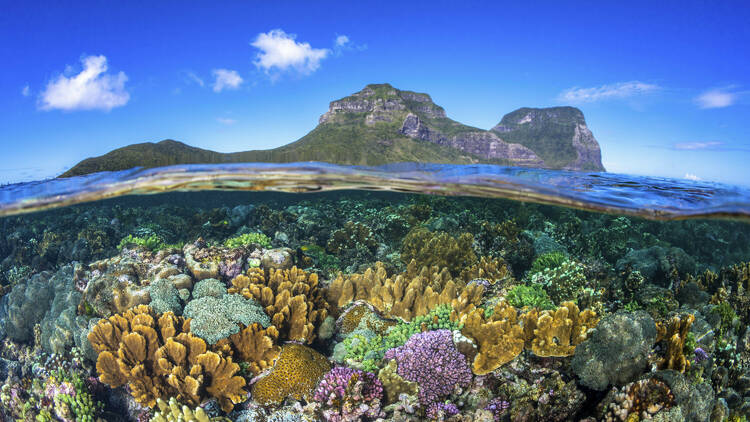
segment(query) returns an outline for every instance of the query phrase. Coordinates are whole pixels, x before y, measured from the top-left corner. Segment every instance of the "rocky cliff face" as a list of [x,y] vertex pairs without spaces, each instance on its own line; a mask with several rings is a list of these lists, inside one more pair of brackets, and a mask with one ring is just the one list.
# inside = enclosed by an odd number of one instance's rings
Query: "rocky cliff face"
[[544,161],[532,150],[520,144],[507,142],[492,132],[464,125],[447,118],[443,108],[433,103],[429,95],[396,89],[388,84],[369,85],[361,91],[350,96],[330,103],[329,111],[322,115],[319,120],[320,124],[350,124],[360,120],[369,127],[381,123],[392,126],[400,134],[411,138],[457,149],[483,160],[508,162],[514,165],[544,167]]
[[601,161],[601,153],[599,145],[592,133],[587,127],[583,113],[579,109],[572,107],[554,107],[550,108],[521,108],[504,116],[499,124],[490,130],[508,142],[517,142],[535,151],[545,162],[550,167],[571,170],[605,171]]

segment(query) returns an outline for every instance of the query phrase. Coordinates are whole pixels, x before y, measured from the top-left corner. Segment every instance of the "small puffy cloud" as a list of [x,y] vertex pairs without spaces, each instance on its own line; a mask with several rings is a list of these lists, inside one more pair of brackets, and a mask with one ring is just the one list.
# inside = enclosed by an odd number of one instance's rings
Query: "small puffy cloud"
[[350,43],[350,40],[348,36],[344,35],[338,35],[335,40],[335,47],[342,48],[346,46],[346,45]]
[[236,121],[235,119],[228,118],[224,118],[220,117],[216,119],[219,123],[226,125],[231,125],[237,122]]
[[70,76],[60,75],[49,82],[40,96],[40,109],[45,110],[59,109],[68,111],[77,110],[89,110],[96,109],[107,110],[124,105],[130,100],[130,95],[125,89],[125,84],[128,79],[123,71],[116,74],[107,74],[107,60],[104,55],[98,56],[87,56],[82,59],[83,69],[80,73]]
[[22,96],[27,97],[29,97],[31,94],[31,90],[29,85],[28,84],[24,86],[21,91]]
[[559,94],[558,100],[571,103],[585,103],[615,99],[621,99],[641,95],[648,94],[661,89],[661,87],[655,84],[650,84],[637,81],[632,81],[604,85],[596,87],[584,88],[576,87],[568,89]]
[[213,91],[218,93],[225,89],[229,89],[231,90],[238,89],[241,84],[242,84],[243,80],[240,76],[237,71],[233,70],[225,69],[214,69],[212,73],[215,79],[213,86]]
[[673,148],[679,150],[712,150],[721,149],[724,144],[719,141],[706,141],[702,142],[695,142],[677,143],[673,145]]
[[320,68],[320,62],[329,55],[331,50],[312,48],[309,43],[296,41],[296,35],[286,33],[280,29],[275,29],[265,33],[260,33],[251,45],[260,50],[257,54],[254,64],[265,72],[294,70],[301,74],[309,74]]
[[698,176],[690,173],[686,173],[684,177],[686,179],[694,181],[698,181],[703,180]]
[[737,100],[738,94],[729,90],[733,87],[729,87],[725,88],[712,89],[704,92],[695,98],[695,101],[701,109],[720,108],[727,107],[733,105]]

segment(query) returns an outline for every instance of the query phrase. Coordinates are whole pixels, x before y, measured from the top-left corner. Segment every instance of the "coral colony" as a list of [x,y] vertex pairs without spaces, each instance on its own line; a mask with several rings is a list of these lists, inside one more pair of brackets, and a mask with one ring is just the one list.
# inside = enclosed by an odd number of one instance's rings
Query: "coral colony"
[[745,421],[750,409],[750,231],[746,225],[731,221],[658,222],[498,200],[356,193],[288,198],[244,196],[226,205],[206,192],[192,195],[193,205],[156,201],[152,204],[100,203],[0,219],[0,421],[532,421],[537,420],[630,421]]

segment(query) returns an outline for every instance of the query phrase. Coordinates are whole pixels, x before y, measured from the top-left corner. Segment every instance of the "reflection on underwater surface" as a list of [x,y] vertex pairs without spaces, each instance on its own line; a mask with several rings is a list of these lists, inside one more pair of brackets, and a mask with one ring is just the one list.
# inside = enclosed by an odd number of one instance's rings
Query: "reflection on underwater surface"
[[[748,215],[748,195],[742,188],[606,174],[582,174],[484,166],[394,166],[372,170],[310,165],[270,165],[250,183],[229,165],[211,177],[206,166],[191,166],[189,174],[150,170],[3,187],[1,199],[5,214],[34,207],[89,202],[0,218],[0,420],[169,420],[190,411],[194,420],[428,420],[630,420],[651,417],[662,420],[742,420],[750,411],[750,225],[740,220],[700,219],[660,221],[625,215],[645,212],[643,216]],[[469,197],[344,190],[306,194],[208,190],[133,196],[171,187],[316,190],[327,180],[337,188],[372,187],[473,195]],[[512,200],[523,198],[621,212],[610,214]],[[116,179],[122,184],[102,195],[101,184]],[[132,193],[105,200],[111,193]]]

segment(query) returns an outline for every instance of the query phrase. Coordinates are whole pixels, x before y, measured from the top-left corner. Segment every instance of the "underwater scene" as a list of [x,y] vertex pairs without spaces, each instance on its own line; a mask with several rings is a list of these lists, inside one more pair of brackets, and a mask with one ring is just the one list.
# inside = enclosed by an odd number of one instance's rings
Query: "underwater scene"
[[750,413],[750,194],[726,185],[620,175],[484,166],[410,166],[370,168],[308,164],[304,166],[268,164],[249,171],[246,166],[187,166],[111,173],[0,186],[0,421],[415,421],[744,421]]

